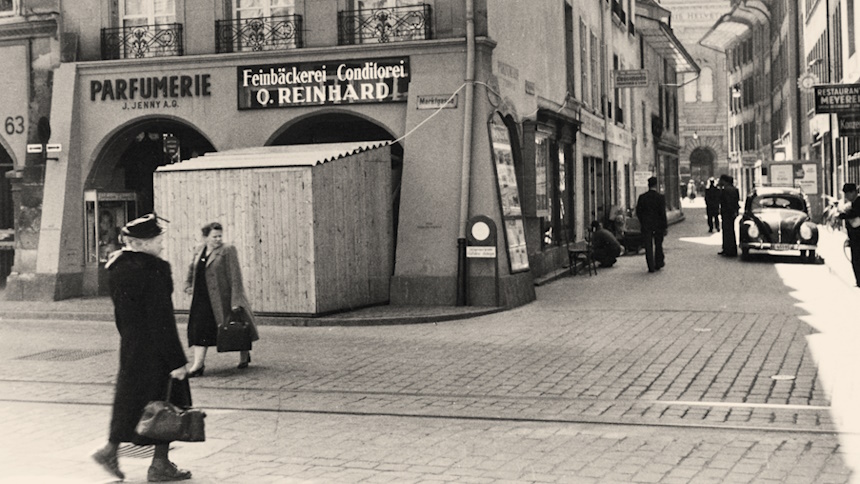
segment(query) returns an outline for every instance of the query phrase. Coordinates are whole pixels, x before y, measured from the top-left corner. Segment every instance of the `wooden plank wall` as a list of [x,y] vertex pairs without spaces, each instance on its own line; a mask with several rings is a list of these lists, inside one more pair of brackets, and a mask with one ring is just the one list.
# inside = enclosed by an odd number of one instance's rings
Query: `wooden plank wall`
[[185,280],[195,247],[202,242],[200,227],[215,220],[224,226],[224,241],[237,247],[247,295],[255,312],[286,314],[311,314],[317,312],[315,290],[311,171],[309,167],[292,168],[269,168],[156,172],[154,178],[156,212],[171,221],[165,240],[165,257],[172,265],[175,284],[174,303],[178,309],[190,308],[190,297],[184,294]]
[[388,147],[361,153],[313,167],[315,253],[317,254],[316,271],[316,288],[319,312],[327,312],[387,302],[389,298],[389,283],[392,270],[393,251],[390,153]]

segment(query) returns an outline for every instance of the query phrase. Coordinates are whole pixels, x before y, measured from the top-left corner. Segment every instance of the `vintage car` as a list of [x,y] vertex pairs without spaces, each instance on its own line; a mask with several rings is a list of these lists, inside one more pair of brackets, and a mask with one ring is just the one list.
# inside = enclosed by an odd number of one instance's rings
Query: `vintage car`
[[748,256],[751,249],[774,251],[800,251],[800,255],[811,262],[817,262],[816,254],[818,235],[817,226],[810,220],[807,198],[800,189],[788,187],[758,187],[746,199],[744,211],[739,223],[739,233],[740,245],[743,256]]

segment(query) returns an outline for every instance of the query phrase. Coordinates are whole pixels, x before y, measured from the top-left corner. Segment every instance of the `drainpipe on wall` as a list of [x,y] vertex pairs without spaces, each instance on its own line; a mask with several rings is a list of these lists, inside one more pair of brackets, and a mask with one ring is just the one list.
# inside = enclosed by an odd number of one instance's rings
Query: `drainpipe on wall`
[[472,156],[473,108],[474,79],[475,75],[475,40],[474,17],[474,0],[465,0],[466,38],[466,66],[464,116],[463,145],[461,167],[459,233],[457,242],[458,258],[457,285],[457,306],[464,306],[468,303],[467,290],[466,257],[466,230],[470,201],[471,160]]
[[[605,9],[609,8],[608,3],[599,1],[600,7],[601,39],[601,55],[598,61],[601,71],[601,81],[603,85],[601,97],[604,119],[603,160],[602,166],[603,177],[601,190],[602,194],[604,210],[603,217],[606,219],[611,209],[611,202],[613,173],[607,172],[612,165],[609,160],[609,135],[610,125],[609,118],[611,114],[608,104],[609,88],[607,81],[607,74],[612,75],[608,71],[610,60],[607,49],[611,49],[611,43],[607,37],[606,18],[606,14]],[[590,224],[590,220],[586,220],[586,225]],[[605,220],[600,220],[601,223],[606,223]],[[610,13],[610,18],[609,22],[612,22]],[[612,109],[617,109],[614,105]],[[609,190],[606,189],[608,184]]]

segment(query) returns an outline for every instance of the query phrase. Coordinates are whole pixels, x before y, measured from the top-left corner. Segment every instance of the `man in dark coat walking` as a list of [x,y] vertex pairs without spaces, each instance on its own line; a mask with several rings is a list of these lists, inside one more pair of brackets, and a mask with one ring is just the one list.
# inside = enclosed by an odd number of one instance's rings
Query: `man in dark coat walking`
[[720,176],[720,214],[722,218],[722,250],[719,255],[730,257],[736,257],[738,253],[735,237],[734,223],[739,211],[739,192],[733,184],[734,178],[726,174]]
[[644,242],[647,266],[650,273],[660,270],[665,264],[662,244],[668,228],[665,197],[657,191],[657,177],[649,177],[648,182],[648,191],[639,196],[636,207],[636,214],[639,221]]
[[146,478],[151,482],[160,482],[190,479],[192,473],[177,468],[168,458],[169,442],[153,440],[137,434],[135,429],[148,402],[165,399],[169,382],[172,382],[171,401],[181,407],[191,406],[190,390],[186,378],[187,360],[178,335],[171,296],[173,289],[170,264],[160,258],[163,230],[153,213],[128,223],[121,231],[127,245],[123,249],[112,254],[106,265],[109,275],[110,294],[115,308],[116,325],[120,335],[120,364],[116,385],[108,444],[93,455],[94,460],[119,479],[125,478],[117,462],[117,450],[120,442],[130,442],[140,445],[155,445],[155,453]]
[[842,189],[846,202],[850,204],[838,217],[844,219],[851,252],[851,259],[855,280],[856,286],[860,288],[860,197],[858,197],[858,190],[856,184],[852,183],[845,183]]
[[720,206],[720,189],[715,184],[713,177],[708,179],[708,186],[705,190],[705,197],[707,220],[708,218],[709,233],[712,233],[715,228],[718,233],[720,230],[720,220],[719,216]]

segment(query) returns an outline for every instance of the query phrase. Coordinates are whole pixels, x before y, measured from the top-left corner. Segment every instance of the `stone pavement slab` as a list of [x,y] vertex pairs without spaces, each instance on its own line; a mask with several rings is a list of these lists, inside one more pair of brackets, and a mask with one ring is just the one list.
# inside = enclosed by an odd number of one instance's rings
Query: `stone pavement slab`
[[[832,435],[775,432],[763,434],[740,431],[667,428],[647,426],[593,425],[426,418],[313,414],[241,410],[213,413],[207,416],[207,443],[174,443],[171,459],[194,472],[193,483],[479,482],[614,483],[647,482],[786,482],[791,476],[804,478],[795,482],[849,482],[851,471],[842,464],[839,445]],[[25,437],[0,441],[0,483],[57,482],[107,482],[102,470],[88,460],[87,454],[102,444],[109,415],[105,406],[0,402],[0,425],[25,432],[27,425],[14,426],[14,415],[37,413],[46,429],[63,428],[64,432],[43,431],[56,439]],[[143,482],[149,454],[138,457],[121,457],[120,464],[130,483]],[[27,463],[40,461],[39,470]]]

